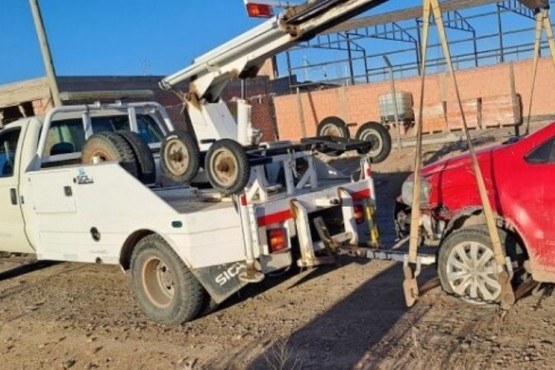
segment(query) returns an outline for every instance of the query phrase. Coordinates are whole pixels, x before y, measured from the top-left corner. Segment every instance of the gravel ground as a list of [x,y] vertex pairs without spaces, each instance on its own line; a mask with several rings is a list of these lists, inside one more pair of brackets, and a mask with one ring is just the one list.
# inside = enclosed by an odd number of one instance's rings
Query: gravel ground
[[[425,292],[415,306],[410,309],[404,306],[401,265],[389,262],[341,258],[337,266],[287,273],[243,290],[212,313],[177,328],[158,325],[145,318],[132,298],[130,279],[118,267],[86,264],[36,262],[29,256],[13,256],[0,259],[0,354],[2,369],[371,369],[551,369],[555,358],[555,304],[548,289],[543,294],[522,298],[507,314],[491,306],[473,306],[448,297],[438,287]],[[388,161],[374,167],[378,194],[378,220],[384,244],[390,245],[394,238],[391,210],[393,199],[412,165],[413,149],[407,148],[400,151],[394,151]],[[458,143],[426,148],[428,160],[460,150]],[[343,169],[356,168],[358,159],[347,156],[333,163]],[[435,268],[428,268],[420,278],[420,283],[435,281]]]

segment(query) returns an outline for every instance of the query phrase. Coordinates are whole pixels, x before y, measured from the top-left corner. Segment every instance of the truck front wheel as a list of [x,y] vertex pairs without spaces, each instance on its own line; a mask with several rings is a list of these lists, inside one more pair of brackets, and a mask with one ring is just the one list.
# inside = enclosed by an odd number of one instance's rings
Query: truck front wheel
[[133,290],[137,301],[146,315],[157,322],[168,325],[178,325],[193,319],[199,314],[204,305],[207,296],[203,288],[182,261],[166,242],[160,236],[152,234],[139,241],[133,252],[131,259],[131,269]]

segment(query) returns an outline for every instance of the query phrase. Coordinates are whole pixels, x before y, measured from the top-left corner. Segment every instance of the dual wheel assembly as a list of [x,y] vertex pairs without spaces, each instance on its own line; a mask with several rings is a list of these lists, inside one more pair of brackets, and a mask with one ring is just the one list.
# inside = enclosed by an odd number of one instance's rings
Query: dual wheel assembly
[[[367,122],[360,126],[356,133],[355,138],[357,140],[371,143],[370,149],[365,153],[361,153],[369,156],[373,163],[379,163],[384,161],[390,154],[392,147],[391,135],[386,127],[378,122]],[[325,136],[337,137],[346,139],[350,138],[350,134],[348,126],[340,117],[330,116],[321,121],[317,128],[317,136],[327,137]]]
[[191,134],[182,130],[175,130],[166,136],[161,151],[161,167],[166,176],[177,183],[186,184],[193,182],[201,168],[202,157],[204,156],[204,171],[212,187],[225,195],[237,193],[244,189],[250,179],[250,166],[245,148],[235,141],[228,139],[219,140],[213,143],[205,155],[200,150],[196,138]]

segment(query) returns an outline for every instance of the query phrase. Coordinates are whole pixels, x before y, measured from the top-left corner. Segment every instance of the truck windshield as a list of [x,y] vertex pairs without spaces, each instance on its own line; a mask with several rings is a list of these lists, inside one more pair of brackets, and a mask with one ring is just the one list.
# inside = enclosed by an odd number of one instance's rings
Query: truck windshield
[[20,133],[20,128],[14,129],[3,132],[0,138],[0,177],[9,177],[13,176],[14,170],[14,163],[16,150],[19,137]]

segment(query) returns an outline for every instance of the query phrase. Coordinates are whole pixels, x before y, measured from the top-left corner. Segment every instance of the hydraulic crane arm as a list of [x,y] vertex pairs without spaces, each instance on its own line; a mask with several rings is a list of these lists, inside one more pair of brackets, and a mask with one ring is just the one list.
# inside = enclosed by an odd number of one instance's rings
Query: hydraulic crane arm
[[186,68],[162,79],[159,86],[164,90],[169,90],[180,82],[189,81],[189,93],[194,94],[195,100],[204,100],[213,103],[218,101],[221,93],[229,81],[235,78],[254,77],[262,64],[266,59],[292,47],[299,42],[307,40],[328,29],[371,8],[378,6],[387,0],[310,0],[303,4],[291,7],[283,13],[231,40],[194,60],[192,64]]

